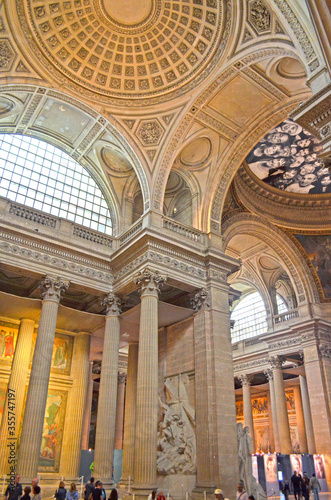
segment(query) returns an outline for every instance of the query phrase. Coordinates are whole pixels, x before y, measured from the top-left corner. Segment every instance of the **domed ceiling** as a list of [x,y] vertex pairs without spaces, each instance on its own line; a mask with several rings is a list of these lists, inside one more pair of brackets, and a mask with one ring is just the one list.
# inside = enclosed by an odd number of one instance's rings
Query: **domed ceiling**
[[266,184],[284,191],[288,193],[311,194],[326,194],[331,193],[331,180],[329,172],[318,159],[317,156],[321,149],[318,139],[314,138],[310,133],[292,120],[287,119],[267,134],[262,139],[249,154],[246,159],[248,166],[253,173]]
[[177,90],[182,93],[188,90],[205,78],[217,63],[222,52],[228,35],[228,27],[226,21],[225,2],[218,0],[165,1],[160,0],[40,0],[18,0],[19,12],[25,11],[26,26],[24,30],[32,47],[37,45],[42,54],[41,63],[48,69],[51,63],[53,73],[55,68],[73,82],[99,95],[133,99],[171,93]]

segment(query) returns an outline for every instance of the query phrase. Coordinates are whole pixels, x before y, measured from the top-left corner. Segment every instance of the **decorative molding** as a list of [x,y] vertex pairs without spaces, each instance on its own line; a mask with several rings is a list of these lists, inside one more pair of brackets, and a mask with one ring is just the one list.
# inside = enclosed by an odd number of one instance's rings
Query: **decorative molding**
[[301,345],[302,341],[300,337],[296,337],[298,338],[287,339],[282,341],[275,342],[270,344],[268,344],[268,350],[282,349],[283,348],[299,345]]
[[326,344],[322,344],[319,346],[319,350],[321,357],[322,357],[326,358],[331,359],[331,346]]
[[261,358],[256,360],[240,364],[237,365],[235,361],[234,366],[234,370],[236,373],[244,371],[247,369],[250,369],[260,367],[264,365],[268,365],[269,363],[269,358]]

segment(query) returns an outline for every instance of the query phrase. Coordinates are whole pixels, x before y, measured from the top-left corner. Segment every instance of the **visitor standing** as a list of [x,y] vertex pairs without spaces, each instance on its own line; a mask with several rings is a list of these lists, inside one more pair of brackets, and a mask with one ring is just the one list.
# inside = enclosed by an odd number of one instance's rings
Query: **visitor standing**
[[248,494],[245,490],[244,487],[244,483],[241,479],[241,481],[239,481],[237,488],[236,500],[248,500]]
[[5,498],[8,500],[19,500],[23,493],[22,486],[20,482],[19,484],[20,476],[16,474],[13,485],[11,482],[7,487],[5,493]]
[[321,491],[321,487],[320,483],[315,474],[314,472],[310,480],[310,485],[314,495],[314,500],[319,500],[319,491]]
[[63,481],[60,481],[59,486],[59,488],[55,491],[55,495],[53,496],[57,499],[55,500],[65,500],[66,498],[67,491],[65,487],[65,485]]
[[299,500],[300,498],[300,478],[298,475],[296,470],[295,470],[291,478],[291,483],[292,489],[295,499],[295,500]]
[[70,488],[68,492],[67,490],[66,496],[66,500],[79,500],[79,496],[78,492],[76,488],[76,485],[73,481],[70,486]]
[[91,477],[89,481],[89,482],[86,483],[84,492],[84,496],[85,500],[88,500],[90,496],[93,492],[95,488],[94,479],[95,481],[94,477]]

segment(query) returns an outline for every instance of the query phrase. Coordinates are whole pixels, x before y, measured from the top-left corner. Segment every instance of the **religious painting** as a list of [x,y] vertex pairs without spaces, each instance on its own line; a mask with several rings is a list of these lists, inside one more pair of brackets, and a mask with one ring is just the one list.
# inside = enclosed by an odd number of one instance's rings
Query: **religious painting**
[[314,458],[314,464],[316,476],[319,479],[324,479],[326,478],[325,471],[325,465],[324,456],[322,455],[316,455],[315,453]]
[[291,465],[293,472],[295,471],[302,476],[302,460],[301,455],[297,454],[291,454],[290,457]]
[[[51,373],[57,373],[66,375],[70,375],[73,347],[74,337],[69,335],[59,334],[55,334],[53,347],[51,367]],[[35,332],[33,338],[33,344],[30,357],[30,362],[32,363],[34,352],[37,336],[37,332]]]
[[243,407],[243,401],[236,401],[236,416],[238,421],[238,419],[240,420],[244,418]]
[[12,362],[14,354],[17,338],[18,333],[18,329],[17,325],[13,325],[4,322],[0,322],[0,359]]
[[291,441],[292,449],[293,453],[298,454],[300,453],[300,445],[299,441],[298,430],[297,426],[292,426],[291,424],[290,431]]
[[278,479],[277,474],[277,458],[276,454],[265,454],[264,457],[264,462],[266,478],[267,483],[276,482],[277,482]]
[[293,235],[300,244],[308,258],[316,273],[323,293],[325,298],[331,299],[331,235],[311,235],[295,234]]
[[1,422],[4,410],[5,402],[6,399],[7,385],[3,383],[0,383],[0,425],[1,423]]
[[253,415],[257,417],[257,418],[261,418],[267,416],[268,414],[268,401],[267,397],[261,397],[257,398],[253,398],[252,401],[252,409]]
[[38,470],[45,472],[58,472],[59,468],[63,434],[67,395],[67,391],[50,390],[47,396],[46,408],[45,413],[41,447],[40,451],[39,466]]
[[285,390],[286,400],[286,402],[288,414],[295,414],[295,405],[294,394],[293,390]]
[[263,138],[246,157],[246,161],[250,170],[260,179],[268,185],[289,193],[312,194],[331,194],[331,178],[328,170],[317,157],[318,154],[322,149],[317,139],[299,125],[290,119],[286,119],[267,134]]
[[72,336],[57,334],[55,336],[52,357],[52,362],[51,366],[52,372],[57,373],[70,374],[71,363],[73,346],[73,342],[74,338]]

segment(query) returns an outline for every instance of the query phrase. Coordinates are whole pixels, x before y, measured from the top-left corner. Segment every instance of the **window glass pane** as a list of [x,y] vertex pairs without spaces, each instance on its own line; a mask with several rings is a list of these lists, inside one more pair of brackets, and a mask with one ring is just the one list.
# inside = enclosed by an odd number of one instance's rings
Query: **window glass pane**
[[258,292],[254,292],[240,300],[240,301],[231,313],[231,320],[235,321],[234,326],[231,332],[232,343],[252,337],[264,334],[267,330],[266,313],[264,303],[261,296]]
[[[10,134],[0,134],[0,167],[3,171],[0,180],[0,196],[6,197],[19,203],[25,204],[38,210],[42,210],[53,215],[62,217],[93,229],[112,234],[112,225],[108,206],[100,189],[87,170],[77,163],[66,153],[58,148],[37,139],[25,136]],[[103,217],[102,225],[96,223],[102,213]],[[94,193],[94,199],[87,193]],[[88,196],[89,203],[85,204]]]

